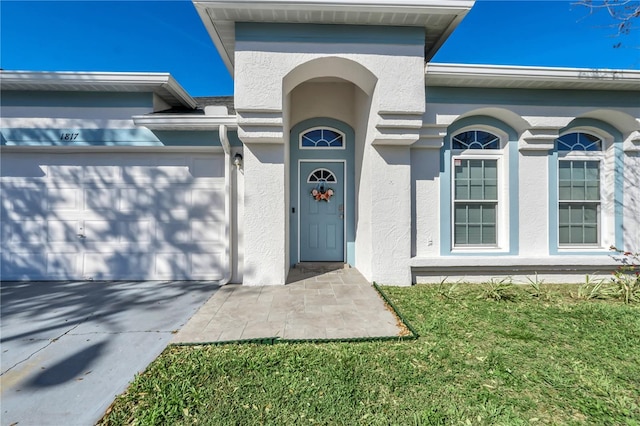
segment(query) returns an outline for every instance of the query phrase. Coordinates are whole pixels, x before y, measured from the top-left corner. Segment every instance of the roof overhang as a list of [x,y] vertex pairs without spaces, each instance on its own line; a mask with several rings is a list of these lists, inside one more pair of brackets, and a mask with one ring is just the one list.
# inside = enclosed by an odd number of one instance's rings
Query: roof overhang
[[425,44],[426,60],[430,60],[474,4],[474,0],[354,0],[348,1],[326,0],[309,0],[303,1],[283,0],[193,0],[194,5],[229,71],[233,74],[235,43],[235,22],[297,23],[396,26],[415,26],[427,28]]
[[430,63],[425,67],[426,86],[498,88],[535,89],[604,90],[640,91],[640,71],[636,70],[561,68],[517,66],[482,65],[452,64]]
[[109,72],[65,72],[5,71],[0,71],[0,89],[6,90],[59,91],[118,92],[147,92],[156,94],[172,107],[185,107],[191,109],[196,108],[197,103],[169,73],[131,73]]

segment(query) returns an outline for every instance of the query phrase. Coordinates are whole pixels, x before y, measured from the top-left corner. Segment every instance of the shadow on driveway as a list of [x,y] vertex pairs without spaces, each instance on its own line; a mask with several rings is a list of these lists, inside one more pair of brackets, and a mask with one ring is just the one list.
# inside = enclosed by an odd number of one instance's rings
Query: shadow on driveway
[[0,351],[2,355],[1,400],[3,424],[38,425],[82,425],[95,424],[117,394],[121,393],[136,374],[142,371],[166,347],[172,336],[219,288],[215,283],[174,281],[168,282],[66,282],[2,282],[0,286]]

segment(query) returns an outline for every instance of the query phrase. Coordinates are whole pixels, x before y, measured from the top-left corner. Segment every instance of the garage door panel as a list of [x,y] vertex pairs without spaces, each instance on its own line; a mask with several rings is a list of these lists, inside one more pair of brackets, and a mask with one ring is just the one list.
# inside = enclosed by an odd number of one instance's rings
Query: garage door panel
[[154,198],[149,190],[146,188],[126,187],[128,188],[121,188],[119,192],[119,210],[123,212],[150,212],[155,209],[155,203]]
[[13,215],[14,219],[25,218],[45,217],[47,213],[46,204],[46,187],[41,184],[20,184],[4,182],[0,188],[2,192],[2,214]]
[[43,220],[19,220],[17,221],[4,221],[2,228],[3,236],[3,241],[8,241],[12,243],[41,243],[46,241],[46,222]]
[[80,238],[78,234],[82,234],[82,228],[80,220],[59,220],[53,219],[47,221],[47,241],[54,243],[59,243],[76,244]]
[[183,220],[165,221],[160,221],[156,222],[156,238],[159,242],[163,241],[169,244],[182,244],[189,243],[191,239],[190,225],[188,220],[185,216]]
[[13,226],[13,224],[7,219],[5,215],[3,215],[0,219],[0,241],[1,243],[5,243],[9,241],[11,237],[11,230]]
[[212,277],[209,279],[218,279],[222,278],[222,271],[224,266],[223,261],[223,252],[219,250],[217,251],[210,251],[191,254],[191,274],[195,277],[204,277],[202,276]]
[[33,280],[46,278],[46,272],[47,262],[45,253],[41,251],[21,251],[7,252],[3,250],[1,257],[2,258],[1,273],[3,280]]
[[163,211],[172,211],[179,210],[186,211],[189,207],[189,202],[191,198],[191,192],[188,187],[178,186],[177,187],[167,188],[163,190],[156,190],[152,193],[152,197],[155,201],[154,206],[156,210]]
[[150,274],[153,263],[153,254],[148,252],[117,251],[119,252],[88,252],[84,254],[84,271],[83,275],[88,278],[96,280],[105,279],[154,279]]
[[119,189],[115,188],[104,188],[90,187],[84,189],[84,209],[94,211],[112,211],[118,206],[119,194]]
[[192,240],[196,242],[217,242],[222,240],[224,229],[223,223],[212,221],[192,220],[190,224]]
[[54,278],[65,279],[80,279],[78,266],[81,259],[81,254],[77,252],[50,252],[46,254],[46,276]]
[[172,277],[177,278],[181,278],[188,277],[189,275],[187,256],[184,252],[177,252],[156,253],[155,258],[155,275],[159,278],[168,278]]
[[81,209],[82,191],[76,187],[61,187],[57,188],[48,188],[46,199],[48,211],[76,211]]
[[213,211],[218,210],[224,211],[224,192],[220,190],[199,189],[195,189],[191,191],[192,193],[192,208],[200,208]]
[[147,243],[151,241],[153,235],[152,230],[153,228],[150,220],[125,220],[121,222],[121,232],[119,240],[122,243],[130,242],[139,243]]
[[120,226],[118,221],[114,220],[106,220],[92,219],[84,221],[84,233],[86,241],[96,242],[95,241],[110,243],[108,242],[118,242],[120,238],[120,234],[119,230]]

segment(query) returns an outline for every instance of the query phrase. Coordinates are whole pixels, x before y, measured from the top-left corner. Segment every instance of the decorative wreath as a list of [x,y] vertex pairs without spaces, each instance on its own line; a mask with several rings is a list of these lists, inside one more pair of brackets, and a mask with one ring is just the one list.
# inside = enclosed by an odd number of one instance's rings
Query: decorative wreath
[[311,192],[311,196],[317,201],[323,201],[329,202],[330,198],[334,195],[334,190],[330,188],[324,186],[324,182],[322,182],[314,188]]

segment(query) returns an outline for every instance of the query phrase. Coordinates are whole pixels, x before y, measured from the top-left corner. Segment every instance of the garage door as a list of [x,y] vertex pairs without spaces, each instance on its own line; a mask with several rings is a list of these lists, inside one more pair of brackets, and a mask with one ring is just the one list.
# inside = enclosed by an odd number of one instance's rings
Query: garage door
[[130,153],[83,153],[65,154],[4,152],[1,158],[2,280],[116,279],[212,279],[222,279],[224,263],[224,158],[222,154]]

